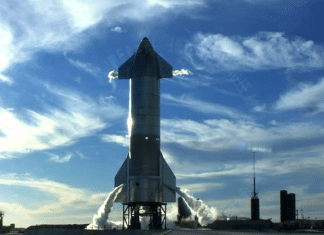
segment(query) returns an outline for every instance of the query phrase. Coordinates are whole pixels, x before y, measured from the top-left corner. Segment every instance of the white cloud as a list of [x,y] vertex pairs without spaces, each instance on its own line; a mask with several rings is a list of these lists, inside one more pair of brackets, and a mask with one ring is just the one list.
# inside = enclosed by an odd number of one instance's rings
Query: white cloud
[[277,125],[277,124],[276,120],[272,120],[270,123],[273,125]]
[[[289,152],[287,157],[280,154],[274,154],[270,157],[265,159],[258,159],[258,155],[257,153],[256,169],[256,173],[268,176],[284,175],[302,170],[309,173],[320,172],[324,169],[324,163],[322,162],[324,157],[320,152],[316,152],[313,157],[307,152],[302,156],[297,156],[292,153],[294,152]],[[181,166],[180,160],[174,160],[173,166],[178,165],[176,175],[177,179],[195,179],[210,178],[210,179],[223,176],[230,176],[251,175],[252,171],[251,162],[238,162],[240,163],[233,162],[229,164],[224,164],[221,170],[216,168],[213,170],[208,170],[208,167],[204,166],[204,164],[199,164],[199,172],[198,170],[197,163],[186,162],[185,166]]]
[[67,60],[74,66],[83,70],[87,72],[93,76],[95,77],[99,75],[100,71],[100,69],[89,63],[85,63],[78,60],[74,60],[66,57]]
[[115,28],[111,29],[111,31],[119,33],[122,33],[124,31],[121,27],[117,26]]
[[124,147],[129,147],[129,138],[127,138],[124,136],[109,134],[105,134],[107,135],[102,135],[102,137],[101,138],[103,142],[116,143]]
[[177,186],[179,187],[183,190],[184,189],[186,189],[190,191],[191,192],[199,193],[208,191],[213,190],[222,186],[224,185],[221,183],[198,183],[196,184],[188,184]]
[[78,151],[76,153],[80,158],[85,159],[90,159],[82,153]]
[[290,141],[300,139],[304,139],[315,138],[324,136],[324,129],[322,125],[307,123],[293,123],[285,125],[278,125],[267,128],[252,122],[244,121],[240,120],[236,121],[231,121],[223,119],[217,120],[207,120],[202,122],[198,122],[191,120],[185,120],[163,119],[161,122],[161,139],[166,143],[177,143],[187,148],[205,151],[214,151],[216,152],[227,149],[237,149],[238,144],[243,141],[249,147],[258,146],[264,148],[271,148],[271,145],[276,143],[279,141]]
[[89,40],[89,34],[83,34],[87,30],[92,30],[91,35],[96,36],[96,27],[100,22],[110,27],[118,22],[123,22],[127,20],[136,21],[142,21],[153,18],[160,17],[165,17],[166,10],[177,9],[177,12],[185,12],[190,8],[204,5],[204,1],[200,0],[193,0],[184,2],[165,0],[154,1],[112,0],[108,2],[103,0],[92,1],[88,0],[81,1],[73,0],[68,1],[62,0],[57,0],[41,2],[33,0],[27,0],[22,2],[18,1],[13,1],[3,2],[0,6],[0,36],[1,40],[0,51],[0,72],[4,71],[14,64],[29,60],[36,51],[43,50],[56,51],[79,50],[81,45]]
[[266,107],[266,105],[264,104],[262,105],[258,105],[254,107],[252,111],[257,112],[261,112],[265,111]]
[[59,155],[48,153],[48,155],[52,156],[50,157],[50,161],[53,161],[57,163],[65,163],[69,162],[72,157],[72,154],[67,154],[66,156],[62,157],[59,156]]
[[313,41],[305,41],[301,39],[290,40],[284,36],[283,32],[261,32],[256,35],[251,37],[244,37],[236,36],[230,37],[220,34],[207,34],[198,33],[192,43],[188,43],[185,47],[185,54],[188,60],[194,64],[197,69],[201,69],[213,71],[220,70],[254,70],[277,69],[283,68],[296,69],[301,69],[324,68],[324,48],[319,45],[315,45]]
[[0,130],[4,135],[0,137],[1,153],[5,157],[10,157],[10,153],[24,153],[32,151],[50,149],[59,146],[71,145],[83,137],[92,135],[96,132],[105,128],[110,125],[104,121],[112,120],[127,114],[126,110],[116,104],[113,100],[101,98],[98,102],[83,94],[76,93],[66,89],[60,89],[47,86],[49,92],[57,99],[56,103],[61,109],[50,106],[45,107],[46,111],[41,113],[31,110],[27,110],[25,117],[21,118],[11,111],[0,107]]
[[[242,144],[244,145],[243,150],[251,151],[256,145],[258,149],[270,151],[276,151],[271,146],[286,141],[295,141],[304,139],[305,141],[314,138],[324,137],[324,128],[322,125],[309,123],[292,123],[284,125],[277,125],[269,127],[266,127],[250,121],[241,121],[243,120],[232,121],[224,119],[213,119],[200,122],[191,120],[173,119],[161,119],[161,141],[165,144],[170,143],[179,145],[189,149],[216,153],[226,150],[242,150]],[[103,140],[107,142],[112,142],[126,147],[128,143],[126,137],[118,135],[104,135]]]
[[148,5],[154,5],[161,6],[165,8],[177,8],[186,6],[187,7],[194,7],[198,5],[204,5],[204,1],[198,0],[187,0],[184,5],[184,3],[176,0],[149,0],[147,1]]
[[[29,226],[37,221],[44,221],[44,223],[49,223],[49,220],[53,219],[57,221],[64,213],[64,217],[70,217],[77,221],[81,218],[76,218],[81,212],[84,216],[84,221],[91,220],[93,214],[85,214],[86,209],[95,211],[100,206],[107,196],[107,193],[93,193],[83,189],[75,188],[65,184],[45,179],[36,179],[27,174],[23,175],[14,173],[0,176],[1,181],[0,186],[2,185],[20,187],[28,194],[28,190],[33,189],[37,190],[40,195],[44,194],[51,199],[49,201],[37,202],[22,200],[19,202],[12,203],[8,202],[1,202],[0,205],[1,209],[5,211],[8,221],[20,221],[19,226]],[[53,216],[44,220],[44,216],[49,214]]]
[[252,152],[256,153],[260,152],[259,153],[271,152],[273,150],[266,148],[264,148],[260,147],[262,148],[258,147],[251,147],[253,148],[248,148],[248,150]]
[[6,76],[0,74],[0,82],[6,83],[10,85],[13,83],[13,80],[10,78]]
[[226,116],[231,118],[240,119],[251,119],[251,117],[238,111],[231,108],[220,105],[219,104],[209,103],[189,96],[183,95],[179,97],[175,97],[169,94],[162,94],[161,96],[162,100],[169,101],[171,101],[170,105],[171,104],[178,105],[184,107],[203,113],[212,114],[216,114]]
[[311,112],[324,111],[324,77],[316,84],[311,84],[301,83],[294,89],[284,94],[280,98],[276,103],[274,107],[277,110],[292,110],[300,108],[307,108]]

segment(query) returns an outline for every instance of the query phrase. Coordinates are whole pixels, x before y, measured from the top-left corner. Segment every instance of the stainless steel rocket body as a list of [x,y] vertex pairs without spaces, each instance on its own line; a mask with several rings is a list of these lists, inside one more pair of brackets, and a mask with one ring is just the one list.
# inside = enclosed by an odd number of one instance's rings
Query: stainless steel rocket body
[[171,170],[165,161],[160,150],[160,77],[172,77],[172,67],[155,52],[148,40],[144,38],[139,47],[132,57],[121,66],[118,73],[119,79],[130,79],[129,119],[128,121],[129,127],[130,147],[128,156],[126,160],[115,178],[115,186],[126,182],[126,194],[124,198],[116,201],[121,202],[152,202],[175,201],[175,194],[163,187],[163,183],[175,185],[175,177]]
[[130,202],[161,202],[159,186],[160,182],[160,94],[160,81],[157,73],[158,69],[156,58],[153,50],[139,50],[135,58],[135,64],[141,68],[134,72],[134,77],[130,78],[130,123],[130,170],[129,174],[130,184]]
[[159,79],[154,77],[144,76],[145,77],[131,78],[130,81],[130,118],[131,122],[130,129],[130,170],[129,174],[130,182],[130,202],[141,201],[153,201],[158,202],[160,197],[159,187],[160,169],[160,124],[159,91]]

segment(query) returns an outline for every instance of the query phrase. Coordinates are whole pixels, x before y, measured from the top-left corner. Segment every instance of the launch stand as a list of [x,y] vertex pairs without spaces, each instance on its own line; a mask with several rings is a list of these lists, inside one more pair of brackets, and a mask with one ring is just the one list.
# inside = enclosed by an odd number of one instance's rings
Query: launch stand
[[141,216],[145,217],[149,215],[150,219],[149,229],[152,230],[158,229],[162,229],[163,225],[164,225],[164,229],[166,229],[166,203],[154,202],[142,202],[140,203],[136,202],[132,202],[130,203],[123,203],[123,230],[125,230],[125,225],[126,225],[128,229],[141,229],[141,226],[139,218]]

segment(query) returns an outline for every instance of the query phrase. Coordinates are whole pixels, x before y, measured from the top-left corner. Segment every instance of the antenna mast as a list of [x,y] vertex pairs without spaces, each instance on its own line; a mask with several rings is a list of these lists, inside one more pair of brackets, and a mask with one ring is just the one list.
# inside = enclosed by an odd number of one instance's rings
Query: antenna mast
[[253,197],[257,197],[256,189],[255,184],[255,152],[253,152]]

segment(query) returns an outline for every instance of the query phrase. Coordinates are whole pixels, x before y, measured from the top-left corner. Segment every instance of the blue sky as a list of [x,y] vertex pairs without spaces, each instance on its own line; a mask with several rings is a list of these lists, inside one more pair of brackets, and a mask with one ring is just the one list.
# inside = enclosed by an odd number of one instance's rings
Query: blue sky
[[[324,48],[322,28],[324,3],[320,0],[266,0],[209,1],[205,0],[89,1],[64,0],[42,1],[8,1],[0,4],[0,98],[0,207],[5,213],[4,224],[14,223],[19,227],[48,223],[90,223],[93,216],[114,186],[114,177],[128,153],[127,125],[129,92],[129,81],[108,78],[109,71],[116,70],[133,54],[143,37],[148,38],[156,52],[172,65],[174,70],[188,69],[191,74],[161,80],[161,151],[177,178],[177,186],[189,189],[194,196],[201,198],[209,205],[228,215],[249,216],[252,187],[252,148],[258,148],[256,159],[257,189],[259,193],[261,218],[279,221],[279,190],[285,189],[296,194],[298,210],[303,209],[305,217],[324,219],[323,209],[324,127],[323,123],[324,99]],[[116,205],[110,217],[114,220],[121,220],[121,205]]]

